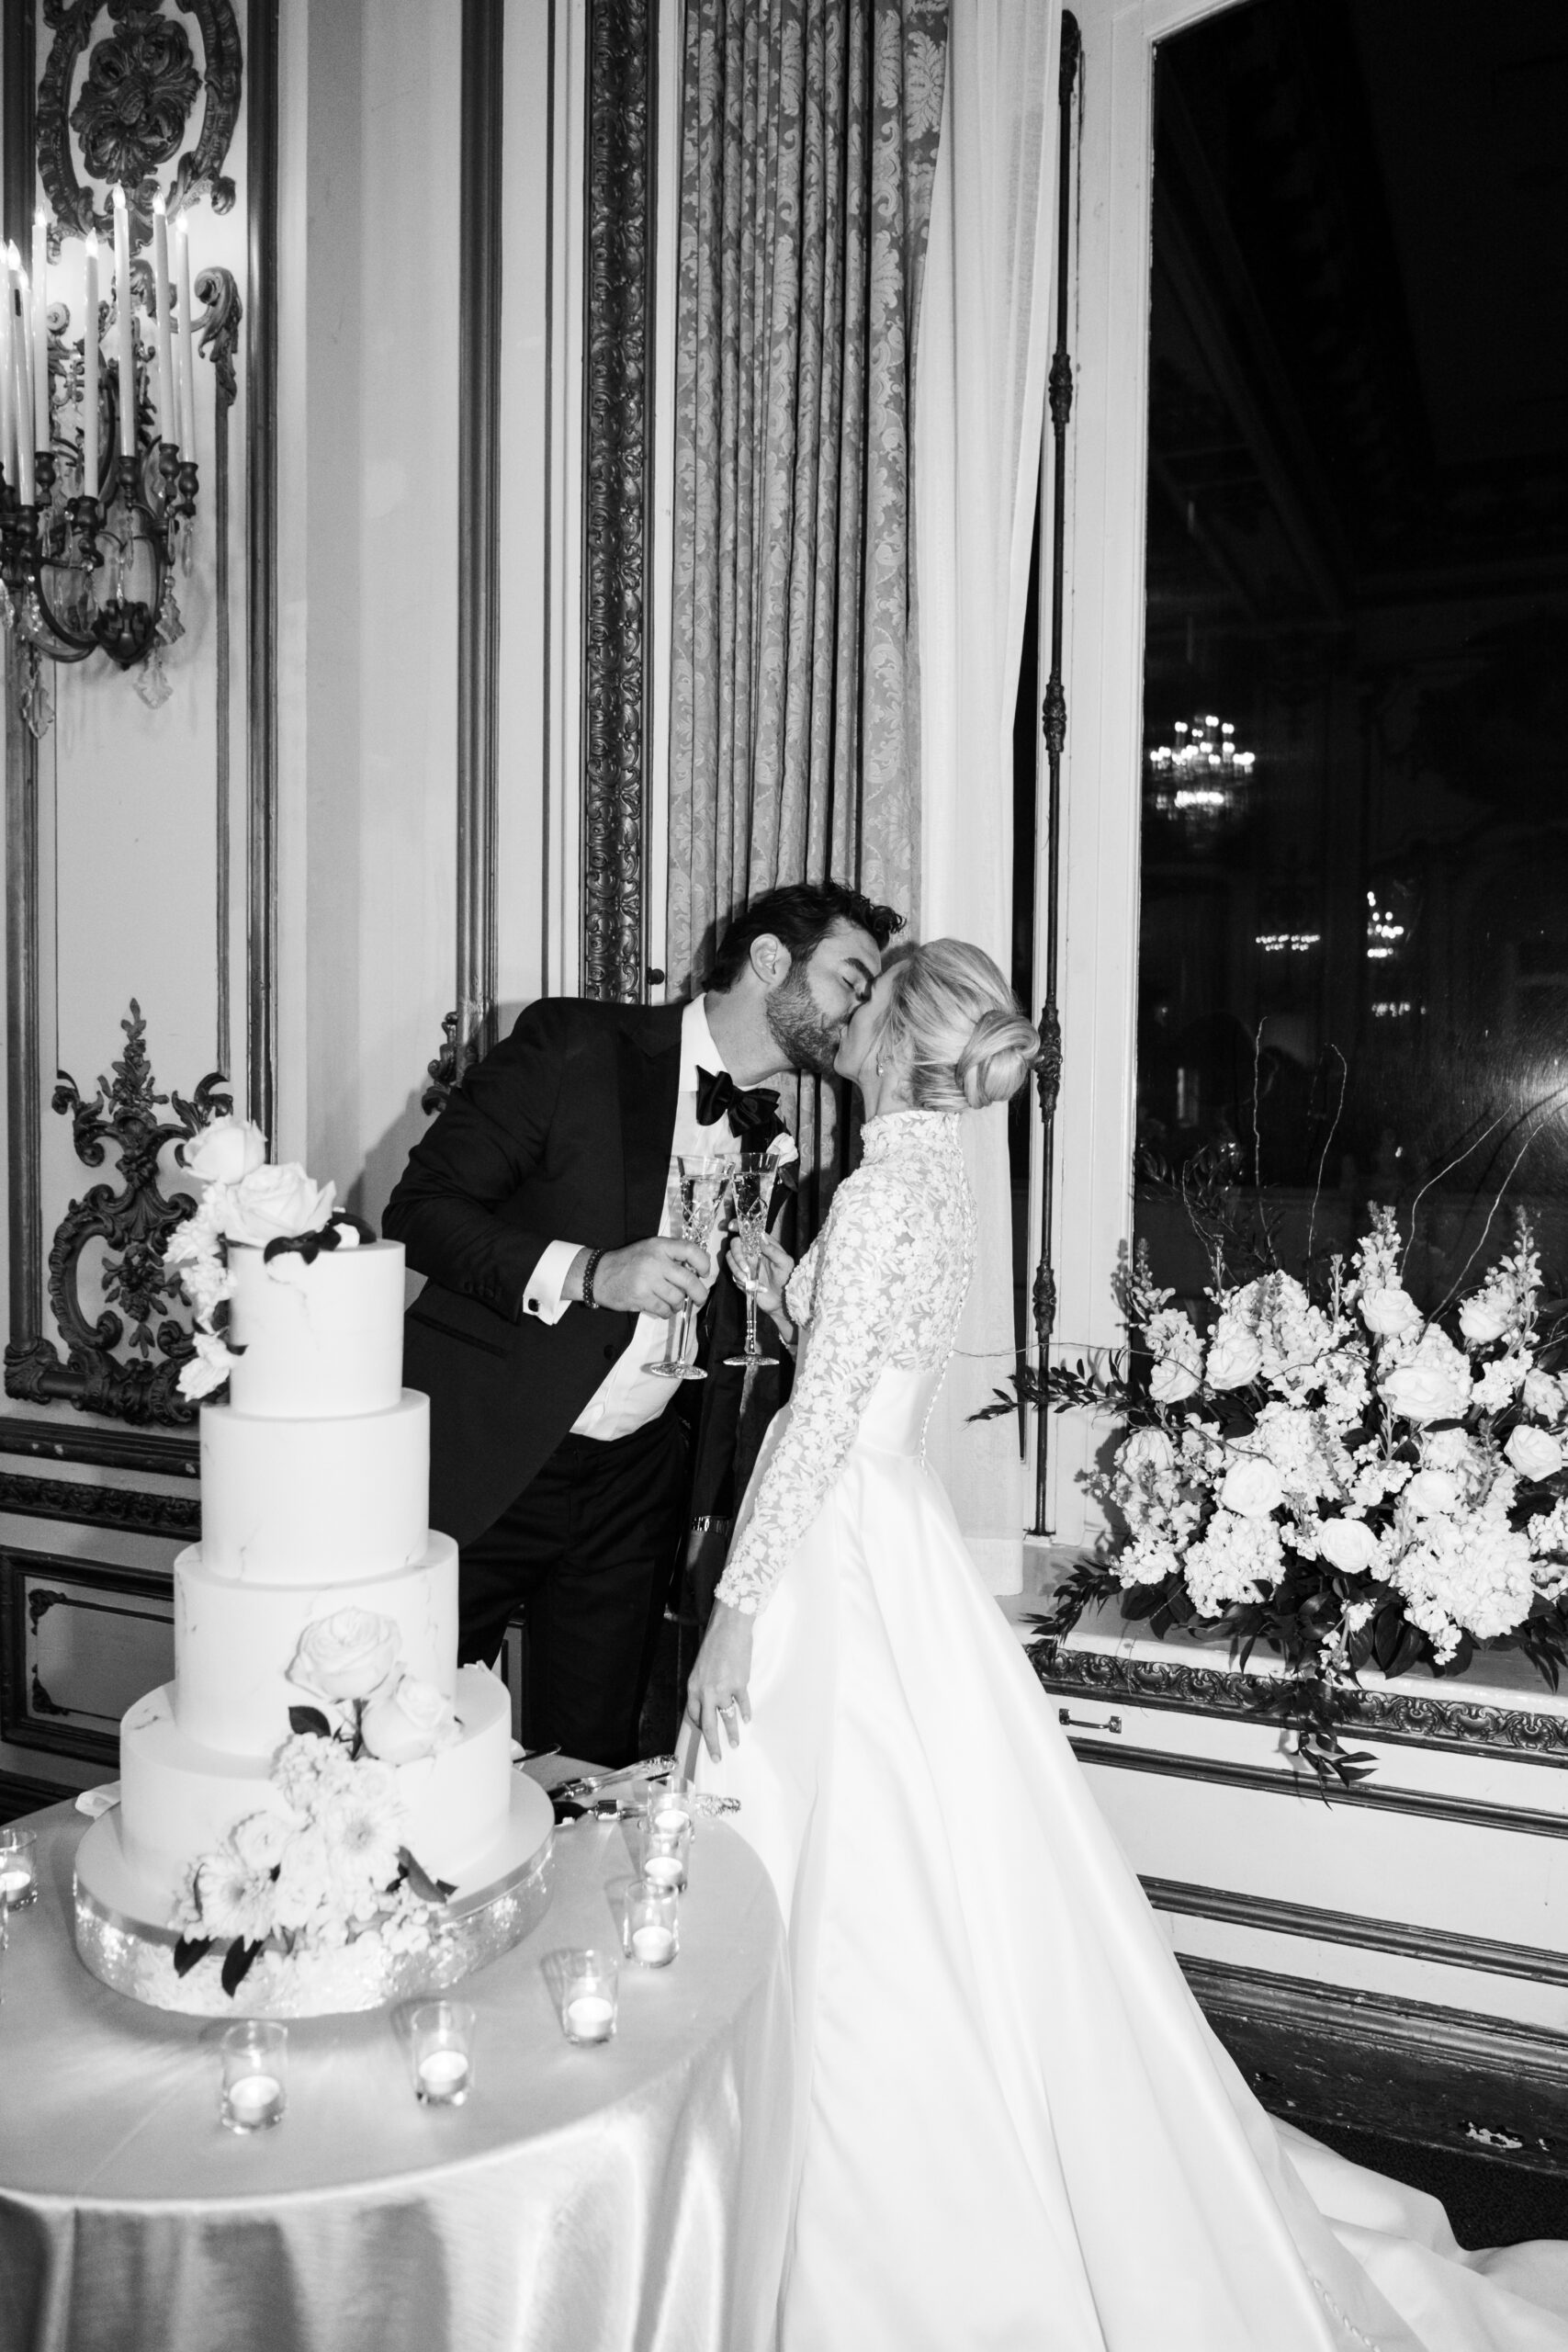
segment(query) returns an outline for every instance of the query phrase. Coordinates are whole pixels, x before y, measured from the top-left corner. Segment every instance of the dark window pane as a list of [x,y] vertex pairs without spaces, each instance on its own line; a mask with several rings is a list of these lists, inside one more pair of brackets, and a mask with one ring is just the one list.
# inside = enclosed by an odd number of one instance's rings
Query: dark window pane
[[1568,1290],[1568,321],[1562,255],[1568,252],[1568,12],[1538,0],[1501,0],[1480,19],[1458,0],[1253,0],[1162,43],[1157,58],[1151,342],[1136,1227],[1162,1280],[1192,1302],[1210,1280],[1192,1194],[1272,1238],[1291,1272],[1364,1231],[1370,1201],[1393,1200],[1416,1228],[1406,1279],[1428,1309],[1506,1246],[1511,1203],[1530,1207],[1557,1290]]

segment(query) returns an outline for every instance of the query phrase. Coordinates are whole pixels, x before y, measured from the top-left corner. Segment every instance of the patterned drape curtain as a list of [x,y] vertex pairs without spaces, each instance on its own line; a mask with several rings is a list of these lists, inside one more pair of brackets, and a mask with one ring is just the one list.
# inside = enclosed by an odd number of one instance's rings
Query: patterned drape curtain
[[[948,0],[689,0],[684,67],[678,319],[668,969],[675,989],[701,981],[716,925],[756,893],[781,881],[837,876],[915,916],[919,868],[919,711],[911,552],[914,331],[941,122]],[[830,1089],[806,1086],[799,1110],[808,1222],[819,1213],[836,1154]]]

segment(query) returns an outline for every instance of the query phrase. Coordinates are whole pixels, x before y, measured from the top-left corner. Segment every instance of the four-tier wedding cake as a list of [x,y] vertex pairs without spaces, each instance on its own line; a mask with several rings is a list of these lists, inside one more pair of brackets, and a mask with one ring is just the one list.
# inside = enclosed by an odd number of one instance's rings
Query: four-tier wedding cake
[[169,1249],[201,1318],[187,1391],[229,1379],[229,1401],[204,1404],[200,1417],[202,1540],[175,1562],[175,1679],[132,1705],[121,1723],[120,1801],[84,1838],[77,1861],[77,1940],[84,1960],[104,1981],[154,2005],[209,2013],[296,2015],[364,2007],[462,1974],[525,1934],[548,1902],[549,1801],[512,1768],[509,1693],[486,1667],[457,1667],[457,1546],[428,1528],[428,1398],[400,1387],[403,1249],[371,1238],[297,1170],[265,1166],[255,1131],[224,1121],[186,1149],[193,1173],[211,1176],[200,1209]]

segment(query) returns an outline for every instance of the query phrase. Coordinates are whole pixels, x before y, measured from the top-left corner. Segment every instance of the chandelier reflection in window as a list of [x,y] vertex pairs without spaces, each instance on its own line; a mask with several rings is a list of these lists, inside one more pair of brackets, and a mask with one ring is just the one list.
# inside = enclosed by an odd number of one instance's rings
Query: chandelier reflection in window
[[1195,849],[1209,846],[1244,815],[1257,754],[1237,747],[1235,725],[1210,713],[1174,723],[1172,742],[1151,747],[1145,756],[1147,806],[1151,812],[1179,825]]

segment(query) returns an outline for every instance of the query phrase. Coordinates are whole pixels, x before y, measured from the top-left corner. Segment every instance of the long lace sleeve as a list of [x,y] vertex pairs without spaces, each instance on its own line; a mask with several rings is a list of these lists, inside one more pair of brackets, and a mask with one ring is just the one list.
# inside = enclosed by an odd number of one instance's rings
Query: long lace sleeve
[[750,1614],[762,1606],[795,1547],[812,1521],[854,1441],[863,1407],[882,1369],[893,1357],[892,1341],[907,1325],[903,1293],[920,1254],[916,1244],[920,1208],[908,1184],[890,1171],[865,1169],[840,1187],[817,1257],[803,1367],[795,1384],[789,1425],[762,1476],[753,1506],[716,1588],[716,1598]]

